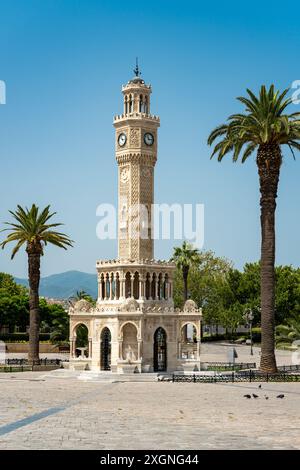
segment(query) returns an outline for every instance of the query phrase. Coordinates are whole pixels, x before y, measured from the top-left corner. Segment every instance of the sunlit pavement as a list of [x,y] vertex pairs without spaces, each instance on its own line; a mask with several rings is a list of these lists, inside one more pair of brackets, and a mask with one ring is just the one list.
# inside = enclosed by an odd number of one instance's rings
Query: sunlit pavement
[[[257,383],[218,384],[156,382],[139,383],[101,382],[83,381],[71,376],[62,377],[49,372],[26,372],[13,374],[1,373],[0,378],[0,449],[272,449],[300,449],[300,383],[263,383],[260,390]],[[254,392],[259,398],[246,399],[243,395]],[[280,393],[284,393],[284,399],[275,398]]]

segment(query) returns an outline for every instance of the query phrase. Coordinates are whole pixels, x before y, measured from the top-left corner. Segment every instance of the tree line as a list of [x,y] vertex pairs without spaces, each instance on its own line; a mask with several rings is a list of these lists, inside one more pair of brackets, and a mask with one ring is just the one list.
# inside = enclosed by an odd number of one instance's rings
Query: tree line
[[[184,305],[186,289],[188,293],[188,297],[195,301],[198,306],[202,308],[204,324],[217,327],[221,326],[230,332],[234,332],[239,325],[245,325],[244,314],[247,309],[251,309],[254,316],[253,325],[261,327],[261,306],[260,274],[261,268],[259,262],[245,264],[243,270],[236,269],[231,262],[224,258],[216,256],[212,251],[203,251],[198,253],[197,257],[189,267],[188,284],[186,288],[183,274],[179,264],[177,266],[174,283],[174,298],[175,306],[180,308]],[[275,266],[275,325],[289,325],[293,323],[300,323],[300,268],[295,268],[291,266]]]

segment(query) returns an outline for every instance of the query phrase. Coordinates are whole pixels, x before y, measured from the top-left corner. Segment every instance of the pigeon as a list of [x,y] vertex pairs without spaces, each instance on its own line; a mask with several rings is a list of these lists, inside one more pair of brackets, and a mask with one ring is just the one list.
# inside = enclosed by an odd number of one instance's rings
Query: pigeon
[[252,393],[253,398],[257,399],[255,398],[259,398],[259,396],[253,393],[253,395]]
[[265,399],[268,400],[269,398],[269,397],[265,395]]
[[245,394],[244,397],[248,399],[251,399],[251,395],[249,394]]
[[261,383],[258,387],[260,390],[262,387]]
[[276,397],[282,399],[286,396],[284,394],[280,394]]

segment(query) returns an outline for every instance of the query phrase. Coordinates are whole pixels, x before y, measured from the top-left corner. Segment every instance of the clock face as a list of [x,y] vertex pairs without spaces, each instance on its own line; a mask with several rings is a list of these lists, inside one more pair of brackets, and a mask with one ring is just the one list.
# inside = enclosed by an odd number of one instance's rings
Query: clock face
[[154,141],[154,136],[150,133],[145,133],[144,136],[144,140],[145,144],[149,146],[153,145]]
[[127,140],[126,134],[125,133],[121,133],[118,137],[118,143],[121,147],[125,145]]

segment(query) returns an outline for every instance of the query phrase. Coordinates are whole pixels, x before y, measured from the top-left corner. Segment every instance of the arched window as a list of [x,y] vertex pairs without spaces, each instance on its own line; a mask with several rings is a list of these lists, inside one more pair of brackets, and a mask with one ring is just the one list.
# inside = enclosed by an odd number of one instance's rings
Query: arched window
[[139,100],[139,112],[141,112],[139,113],[144,112],[143,109],[143,97],[144,96],[140,95]]
[[168,298],[168,289],[169,285],[168,280],[168,274],[165,274],[164,282],[163,287],[163,297],[166,301]]
[[75,356],[78,357],[88,357],[88,329],[86,325],[82,324],[78,324],[74,332],[75,340]]
[[154,272],[151,284],[151,296],[154,301],[156,298],[156,275]]
[[160,327],[155,331],[154,338],[154,342],[153,361],[154,371],[157,372],[162,371],[166,371],[167,369],[167,338],[166,331],[161,327]]
[[128,98],[126,94],[125,99],[125,114],[129,113],[128,112]]
[[116,288],[114,275],[112,272],[111,277],[111,294],[113,300],[115,297],[116,292]]
[[161,272],[158,277],[158,296],[159,300],[163,299],[164,297],[164,292],[163,294],[164,287],[163,276]]
[[139,299],[139,273],[137,272],[136,271],[134,275],[133,292],[133,296],[135,299]]
[[104,274],[101,274],[100,289],[100,299],[103,300],[104,300],[105,296],[105,285]]
[[130,272],[127,272],[125,278],[125,296],[126,298],[130,298],[131,296],[131,276]]
[[144,113],[147,114],[148,114],[148,100],[147,96],[145,96],[144,105]]
[[187,323],[182,327],[181,332],[181,357],[184,359],[196,359],[198,354],[197,351],[197,331],[195,325],[191,323]]
[[105,298],[108,299],[110,298],[110,282],[109,275],[107,272],[106,277],[106,281]]
[[130,93],[129,100],[129,113],[132,113],[133,111],[133,101],[132,96]]
[[116,299],[118,300],[120,296],[120,286],[119,273],[116,273]]
[[122,343],[122,352],[123,360],[127,360],[129,362],[134,361],[138,359],[138,349],[137,334],[137,330],[135,326],[131,323],[128,323],[123,326],[122,331],[123,340]]
[[110,370],[111,368],[111,334],[110,330],[106,327],[102,330],[100,339],[101,339],[100,357],[101,361],[100,365],[101,370]]
[[147,300],[149,300],[151,296],[151,290],[150,275],[148,272],[146,276],[145,289],[145,296]]

